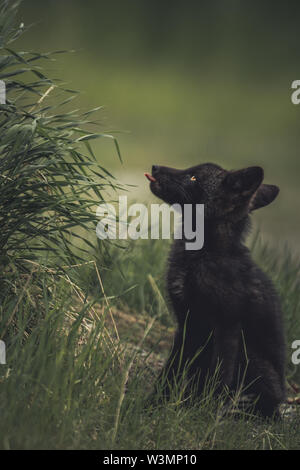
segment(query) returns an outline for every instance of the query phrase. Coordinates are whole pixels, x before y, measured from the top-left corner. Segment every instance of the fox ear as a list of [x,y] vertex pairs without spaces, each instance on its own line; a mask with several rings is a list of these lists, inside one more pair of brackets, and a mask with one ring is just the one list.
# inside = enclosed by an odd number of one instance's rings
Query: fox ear
[[231,191],[245,195],[252,195],[261,184],[264,177],[264,173],[262,168],[257,166],[253,166],[248,168],[228,173],[224,181],[225,186]]
[[279,188],[278,187],[274,185],[262,184],[258,189],[254,195],[251,201],[250,206],[250,210],[252,211],[260,208],[270,204],[277,196],[279,192]]

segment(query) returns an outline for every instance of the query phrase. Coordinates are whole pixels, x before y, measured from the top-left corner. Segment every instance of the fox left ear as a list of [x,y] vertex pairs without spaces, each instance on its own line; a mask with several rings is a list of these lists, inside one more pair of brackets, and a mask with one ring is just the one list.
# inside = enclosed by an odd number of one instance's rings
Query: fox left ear
[[264,173],[262,167],[255,166],[232,172],[229,172],[224,181],[225,186],[230,190],[234,192],[242,194],[249,195],[253,194],[261,184],[264,177]]
[[270,204],[277,196],[279,192],[279,187],[278,187],[274,185],[265,184],[261,184],[261,185],[256,192],[253,197],[250,203],[250,211],[252,211],[260,208]]

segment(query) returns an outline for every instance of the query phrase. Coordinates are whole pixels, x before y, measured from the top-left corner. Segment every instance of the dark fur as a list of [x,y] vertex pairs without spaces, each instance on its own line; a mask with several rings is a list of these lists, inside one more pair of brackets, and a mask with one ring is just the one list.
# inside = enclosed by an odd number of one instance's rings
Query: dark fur
[[[188,367],[188,375],[197,385],[196,394],[201,394],[206,380],[215,373],[216,366],[220,364],[218,393],[225,388],[234,391],[241,385],[241,378],[245,372],[243,386],[257,398],[256,411],[266,418],[278,414],[278,405],[283,401],[285,394],[285,377],[284,373],[285,353],[281,310],[279,300],[271,281],[252,260],[249,250],[242,243],[249,226],[249,213],[272,202],[279,192],[276,186],[263,184],[263,170],[259,167],[252,167],[237,171],[227,171],[214,164],[202,164],[185,170],[154,166],[151,173],[155,179],[150,185],[152,192],[167,203],[203,203],[205,207],[205,236],[204,247],[197,251],[186,251],[185,240],[175,240],[171,249],[167,279],[168,290],[178,326],[172,351],[162,374],[167,377],[164,392],[168,396],[174,378],[179,378],[186,364],[201,350],[195,361]],[[183,354],[180,364],[180,350]]]

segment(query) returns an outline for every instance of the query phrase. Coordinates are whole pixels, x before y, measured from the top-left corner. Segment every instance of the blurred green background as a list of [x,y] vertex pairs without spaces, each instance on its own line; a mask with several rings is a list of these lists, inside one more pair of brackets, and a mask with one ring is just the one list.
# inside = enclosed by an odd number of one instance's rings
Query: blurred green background
[[291,103],[291,82],[300,78],[299,21],[300,13],[300,2],[292,1],[284,2],[233,0],[205,1],[111,0],[107,2],[100,0],[25,0],[21,8],[20,20],[26,24],[36,23],[19,41],[20,48],[44,51],[59,49],[74,49],[77,53],[58,56],[56,63],[44,64],[56,76],[65,80],[70,87],[84,91],[77,100],[79,106],[86,108],[105,105],[101,115],[106,129],[127,131],[118,136],[124,163],[120,165],[112,142],[99,141],[94,146],[102,163],[125,183],[138,185],[131,193],[133,199],[145,200],[151,197],[143,172],[149,170],[152,164],[186,167],[202,162],[215,162],[229,169],[252,165],[263,165],[267,182],[277,184],[281,187],[280,198],[271,206],[255,214],[255,224],[260,227],[265,238],[280,246],[287,242],[296,253],[300,251],[299,234],[300,228],[298,201],[300,194],[299,183],[300,107]]

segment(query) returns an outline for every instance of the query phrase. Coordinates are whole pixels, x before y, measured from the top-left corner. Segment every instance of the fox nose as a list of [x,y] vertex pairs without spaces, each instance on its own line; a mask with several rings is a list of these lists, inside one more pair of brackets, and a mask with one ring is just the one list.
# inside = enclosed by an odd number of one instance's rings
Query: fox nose
[[157,165],[153,165],[152,168],[152,174],[153,176],[159,172],[159,166]]

